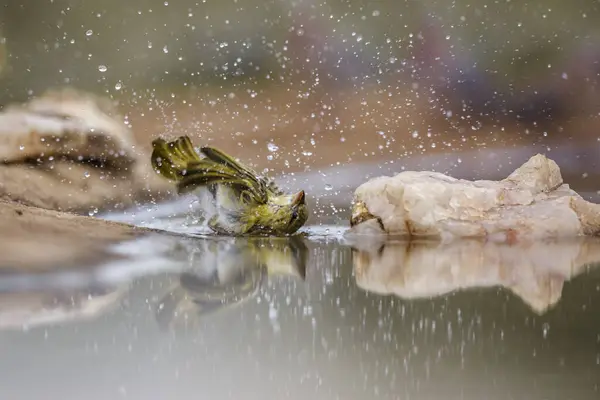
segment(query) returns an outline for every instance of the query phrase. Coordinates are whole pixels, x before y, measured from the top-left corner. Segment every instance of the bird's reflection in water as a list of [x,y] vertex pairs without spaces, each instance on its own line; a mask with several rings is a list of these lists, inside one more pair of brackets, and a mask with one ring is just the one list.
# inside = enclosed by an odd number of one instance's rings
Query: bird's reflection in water
[[214,237],[197,241],[186,241],[174,251],[173,258],[187,258],[187,266],[185,271],[179,274],[174,283],[156,305],[156,318],[161,328],[169,328],[183,316],[186,321],[193,315],[199,317],[237,305],[255,296],[271,275],[285,275],[305,280],[308,250],[303,237],[298,235],[290,237],[264,237],[246,238]]
[[557,241],[540,241],[506,244],[474,240],[459,240],[452,242],[387,240],[374,238],[363,239],[350,242],[353,249],[353,264],[357,285],[367,291],[382,294],[393,294],[404,299],[430,298],[444,295],[454,291],[480,287],[504,287],[519,297],[534,311],[541,314],[553,307],[561,298],[564,283],[584,272],[589,265],[600,263],[600,238],[576,238]]

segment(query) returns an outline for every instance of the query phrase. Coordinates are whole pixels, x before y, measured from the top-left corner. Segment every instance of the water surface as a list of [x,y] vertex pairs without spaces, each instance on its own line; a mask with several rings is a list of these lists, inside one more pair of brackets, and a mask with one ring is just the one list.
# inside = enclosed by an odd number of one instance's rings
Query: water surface
[[[150,235],[114,246],[110,251],[121,256],[96,266],[34,275],[10,273],[0,277],[0,396],[9,399],[177,399],[182,398],[217,399],[600,399],[600,269],[594,266],[600,259],[600,246],[593,240],[505,247],[468,241],[444,246],[438,243],[343,239],[344,227],[325,226],[308,228],[308,237],[273,239],[218,238],[182,224],[190,218],[175,214],[167,207],[152,211],[151,226],[175,229],[188,236]],[[144,219],[140,213],[105,217],[125,220]]]

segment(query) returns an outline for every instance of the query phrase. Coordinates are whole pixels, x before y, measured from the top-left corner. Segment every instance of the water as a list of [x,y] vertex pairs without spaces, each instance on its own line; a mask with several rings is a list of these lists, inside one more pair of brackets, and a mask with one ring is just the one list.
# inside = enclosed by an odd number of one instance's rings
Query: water
[[345,228],[337,226],[308,227],[305,237],[270,239],[240,239],[215,237],[197,228],[185,227],[186,217],[174,213],[178,203],[149,210],[155,219],[144,219],[142,213],[103,216],[112,219],[150,221],[151,226],[177,229],[182,235],[149,235],[110,247],[111,261],[80,269],[32,275],[5,273],[0,278],[0,398],[15,399],[55,398],[60,399],[309,399],[600,399],[600,274],[600,245],[594,240],[503,246],[467,241],[449,244],[344,238]]

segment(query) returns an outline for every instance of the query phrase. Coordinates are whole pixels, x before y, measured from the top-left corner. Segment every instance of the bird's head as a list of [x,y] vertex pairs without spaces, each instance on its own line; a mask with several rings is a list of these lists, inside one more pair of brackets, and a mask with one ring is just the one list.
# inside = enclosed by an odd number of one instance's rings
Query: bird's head
[[269,233],[284,235],[289,235],[294,233],[303,226],[308,218],[308,211],[305,200],[305,194],[303,190],[298,193],[291,195],[274,196],[268,199],[267,203],[257,210],[256,221],[255,225],[257,230],[263,230]]

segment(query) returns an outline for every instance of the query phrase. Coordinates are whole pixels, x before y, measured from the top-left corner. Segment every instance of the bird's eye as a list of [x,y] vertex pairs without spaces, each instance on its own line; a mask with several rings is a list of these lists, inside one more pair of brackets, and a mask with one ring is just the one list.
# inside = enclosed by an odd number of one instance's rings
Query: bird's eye
[[292,213],[291,220],[292,221],[298,218],[298,214],[297,210],[294,209]]

